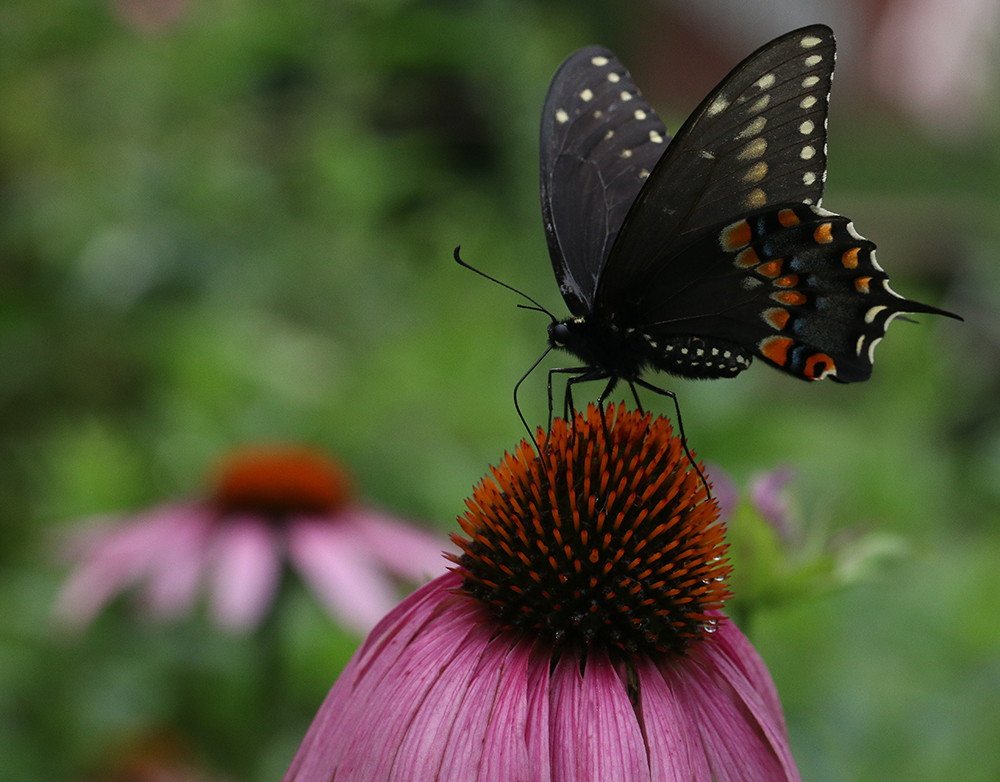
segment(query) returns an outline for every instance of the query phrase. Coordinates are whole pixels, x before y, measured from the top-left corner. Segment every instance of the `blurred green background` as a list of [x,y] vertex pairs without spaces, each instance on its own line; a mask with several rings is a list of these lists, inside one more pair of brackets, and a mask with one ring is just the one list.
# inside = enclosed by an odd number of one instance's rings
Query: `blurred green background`
[[[155,628],[117,604],[80,638],[54,632],[48,613],[65,570],[53,556],[53,532],[90,514],[134,509],[202,491],[205,468],[230,446],[262,440],[314,443],[343,457],[369,501],[449,533],[476,480],[525,434],[510,401],[512,386],[545,347],[545,316],[516,309],[517,297],[455,266],[450,252],[461,243],[465,259],[561,313],[537,206],[537,129],[542,99],[554,68],[575,48],[598,41],[616,50],[672,131],[737,60],[776,34],[817,20],[834,24],[842,45],[831,113],[827,208],[846,214],[874,241],[898,291],[964,314],[965,324],[929,318],[893,324],[867,384],[804,384],[758,364],[731,382],[659,381],[678,392],[691,445],[742,483],[756,471],[792,464],[801,519],[820,537],[873,529],[903,537],[908,555],[835,595],[757,608],[751,634],[781,690],[801,775],[810,781],[1000,779],[1000,395],[1000,262],[1000,135],[990,79],[957,128],[930,124],[876,88],[878,28],[890,3],[809,4],[620,2],[336,0],[3,0],[0,17],[0,778],[15,781],[107,779],[126,749],[161,734],[212,775],[233,780],[279,780],[319,703],[359,640],[333,627],[303,589],[286,594],[267,638],[225,636],[202,619]],[[544,370],[527,381],[521,398],[530,421],[545,420]],[[992,22],[980,30],[984,51],[997,53]],[[996,56],[975,61],[980,75],[996,76]]]

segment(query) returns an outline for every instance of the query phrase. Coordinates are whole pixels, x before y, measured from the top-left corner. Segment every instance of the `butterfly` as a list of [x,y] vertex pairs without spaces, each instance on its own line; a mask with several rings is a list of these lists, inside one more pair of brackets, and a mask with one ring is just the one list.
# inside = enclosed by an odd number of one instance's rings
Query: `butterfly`
[[673,138],[612,51],[594,45],[568,56],[554,75],[543,108],[540,135],[540,192],[545,233],[555,275],[571,317],[559,320],[533,300],[534,308],[549,314],[548,349],[527,374],[554,348],[578,358],[580,366],[549,370],[549,411],[553,373],[567,373],[565,408],[572,411],[572,387],[578,382],[607,380],[598,402],[601,407],[619,382],[627,382],[640,409],[636,385],[677,400],[675,395],[642,379],[651,369],[693,380],[732,377],[747,369],[755,357],[801,380],[864,381],[870,377],[875,348],[892,320],[905,312],[960,316],[895,294],[875,257],[875,244],[861,236],[850,220],[820,207],[826,178],[827,119],[836,43],[830,27],[814,24],[773,39],[742,61],[708,94]]

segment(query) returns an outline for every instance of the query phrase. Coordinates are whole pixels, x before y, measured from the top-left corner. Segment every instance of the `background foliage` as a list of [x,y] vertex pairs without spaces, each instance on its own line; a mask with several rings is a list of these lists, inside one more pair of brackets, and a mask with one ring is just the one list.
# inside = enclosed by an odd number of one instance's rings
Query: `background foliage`
[[[578,46],[601,41],[618,51],[672,130],[730,66],[763,41],[799,24],[831,20],[843,43],[830,127],[830,175],[825,206],[848,215],[876,242],[897,290],[963,313],[965,325],[928,318],[892,326],[870,383],[805,385],[758,365],[733,382],[675,382],[693,447],[742,483],[754,472],[790,463],[801,517],[815,539],[873,529],[902,536],[908,553],[844,592],[756,608],[751,633],[781,689],[803,778],[811,780],[986,780],[1000,777],[1000,538],[996,524],[1000,485],[999,361],[1000,140],[990,114],[964,136],[934,135],[884,103],[870,88],[866,62],[878,3],[796,17],[780,2],[742,3],[765,22],[736,32],[725,3],[708,3],[694,16],[684,4],[494,0],[286,0],[7,0],[0,7],[0,625],[0,775],[6,780],[110,779],[123,755],[151,741],[228,780],[278,780],[315,710],[358,640],[333,627],[302,589],[289,587],[272,622],[252,638],[227,637],[201,620],[155,628],[118,605],[80,638],[54,632],[48,614],[64,570],[52,554],[55,531],[92,513],[126,510],[201,491],[205,466],[232,445],[261,440],[308,442],[340,454],[371,501],[448,532],[477,479],[524,435],[511,405],[510,388],[543,349],[545,317],[517,310],[515,296],[456,267],[451,251],[561,312],[540,226],[537,189],[537,123],[547,81],[562,58]],[[544,421],[544,372],[538,371],[522,392],[530,419]]]

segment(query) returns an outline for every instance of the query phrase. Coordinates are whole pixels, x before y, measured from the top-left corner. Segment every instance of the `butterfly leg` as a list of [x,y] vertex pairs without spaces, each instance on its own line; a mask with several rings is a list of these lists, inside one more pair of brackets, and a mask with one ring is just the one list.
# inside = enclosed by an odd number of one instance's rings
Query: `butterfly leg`
[[[712,495],[710,487],[704,474],[691,453],[688,446],[682,419],[678,400],[676,394],[671,391],[657,387],[637,378],[634,382],[644,388],[662,396],[669,397],[674,403],[678,433],[681,439],[682,448],[690,463],[693,466],[705,488],[709,499],[711,499]],[[637,405],[638,403],[638,397],[636,396]],[[633,386],[633,394],[635,390]]]
[[645,412],[637,393],[635,386],[634,381],[628,381],[629,387],[632,393],[638,412],[643,416]]
[[[609,379],[608,383],[598,399],[598,408],[604,433],[605,439],[610,441],[610,435],[606,421],[604,404],[607,398],[617,385],[619,378],[615,375],[611,375]],[[591,379],[598,379],[597,376]],[[566,385],[568,390],[569,384]]]
[[574,367],[572,368],[556,368],[549,370],[547,390],[548,394],[548,430],[551,431],[553,407],[552,384],[552,376],[556,373],[576,374],[579,376],[567,379],[566,391],[564,399],[564,420],[571,424],[570,416],[570,412],[573,408],[570,384],[582,380],[597,379],[588,377],[588,367]]

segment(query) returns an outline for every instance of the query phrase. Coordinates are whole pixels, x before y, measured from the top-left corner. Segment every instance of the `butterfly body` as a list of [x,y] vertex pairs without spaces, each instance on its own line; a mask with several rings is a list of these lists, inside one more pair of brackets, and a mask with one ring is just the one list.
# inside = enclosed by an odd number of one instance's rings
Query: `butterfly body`
[[619,380],[665,393],[641,379],[651,369],[686,378],[731,378],[748,367],[755,356],[785,373],[807,380],[864,381],[870,376],[874,351],[891,319],[903,313],[954,314],[896,295],[875,258],[875,245],[860,235],[849,220],[820,208],[826,176],[826,124],[835,53],[834,33],[824,25],[813,25],[779,37],[745,59],[709,94],[673,138],[610,50],[588,46],[567,58],[554,77],[544,104],[540,137],[540,187],[544,228],[555,275],[571,317],[549,325],[549,348],[565,350],[579,359],[581,367],[556,370],[573,374],[569,382],[608,379],[601,403]]
[[568,352],[583,362],[593,376],[587,379],[615,378],[629,382],[637,382],[649,368],[692,379],[712,379],[734,376],[748,367],[753,356],[734,343],[695,335],[655,336],[632,327],[622,327],[596,319],[574,317],[549,324],[549,343],[551,347]]

